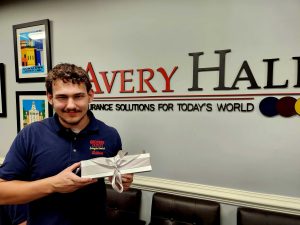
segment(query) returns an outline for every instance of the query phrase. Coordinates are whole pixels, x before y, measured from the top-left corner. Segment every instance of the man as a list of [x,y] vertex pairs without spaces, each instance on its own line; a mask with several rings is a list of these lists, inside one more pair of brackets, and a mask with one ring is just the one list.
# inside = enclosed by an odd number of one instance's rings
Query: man
[[[115,156],[122,147],[120,136],[116,130],[95,118],[92,112],[88,110],[89,104],[93,99],[94,95],[90,81],[85,70],[72,64],[59,64],[50,71],[46,79],[47,99],[56,112],[53,117],[28,125],[18,134],[11,147],[0,170],[0,204],[10,204],[29,203],[28,225],[66,225],[105,224],[105,205],[106,193],[104,179],[82,178],[73,172],[80,166],[80,161],[100,156],[107,157]],[[133,174],[127,174],[122,176],[124,190],[128,189],[133,179]],[[101,142],[101,146],[93,145]]]
[[27,206],[25,205],[1,205],[0,208],[0,225],[26,225],[27,213]]

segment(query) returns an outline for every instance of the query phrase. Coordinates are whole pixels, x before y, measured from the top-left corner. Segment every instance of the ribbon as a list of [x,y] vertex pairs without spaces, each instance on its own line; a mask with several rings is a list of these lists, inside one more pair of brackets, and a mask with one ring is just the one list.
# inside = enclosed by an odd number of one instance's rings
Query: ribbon
[[115,157],[107,158],[105,159],[106,163],[107,164],[103,164],[95,161],[96,160],[90,160],[93,162],[98,165],[111,168],[112,169],[114,169],[114,171],[112,179],[112,185],[113,189],[119,193],[122,193],[124,189],[123,186],[122,182],[122,178],[120,170],[121,167],[131,162],[137,158],[138,156],[138,155],[135,157],[129,160],[124,159],[124,155],[125,156],[129,153],[127,152],[123,152],[121,149]]

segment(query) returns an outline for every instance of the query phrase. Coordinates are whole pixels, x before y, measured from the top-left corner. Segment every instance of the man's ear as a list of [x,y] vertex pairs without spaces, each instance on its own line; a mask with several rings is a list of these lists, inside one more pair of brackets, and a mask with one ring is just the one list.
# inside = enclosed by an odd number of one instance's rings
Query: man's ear
[[52,106],[53,104],[53,95],[47,92],[47,97],[48,101]]
[[92,88],[88,93],[89,99],[89,103],[91,103],[93,101],[94,97],[94,92]]

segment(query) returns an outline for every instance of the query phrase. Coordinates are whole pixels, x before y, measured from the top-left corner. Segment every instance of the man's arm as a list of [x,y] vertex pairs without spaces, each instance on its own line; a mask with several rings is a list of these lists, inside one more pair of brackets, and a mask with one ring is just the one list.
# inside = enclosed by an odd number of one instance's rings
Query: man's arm
[[81,165],[79,163],[75,163],[58,174],[54,176],[34,181],[20,181],[16,180],[8,181],[0,179],[0,204],[20,204],[27,203],[34,200],[44,197],[52,193],[58,192],[61,193],[67,193],[72,192],[85,186],[97,181],[96,179],[86,178],[82,178],[76,175],[72,171]]
[[45,196],[48,195],[53,192],[53,190],[51,186],[51,183],[46,179],[35,181],[30,182],[14,180],[15,181],[8,181],[1,179],[0,180],[0,205],[5,204],[21,204],[29,202]]

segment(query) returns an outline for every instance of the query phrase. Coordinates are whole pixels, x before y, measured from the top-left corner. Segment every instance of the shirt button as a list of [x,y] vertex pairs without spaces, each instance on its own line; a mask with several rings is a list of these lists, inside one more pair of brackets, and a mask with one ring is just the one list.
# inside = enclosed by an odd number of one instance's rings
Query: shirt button
[[73,152],[76,152],[78,150],[74,149],[73,148]]
[[75,140],[78,138],[74,137],[74,141]]

